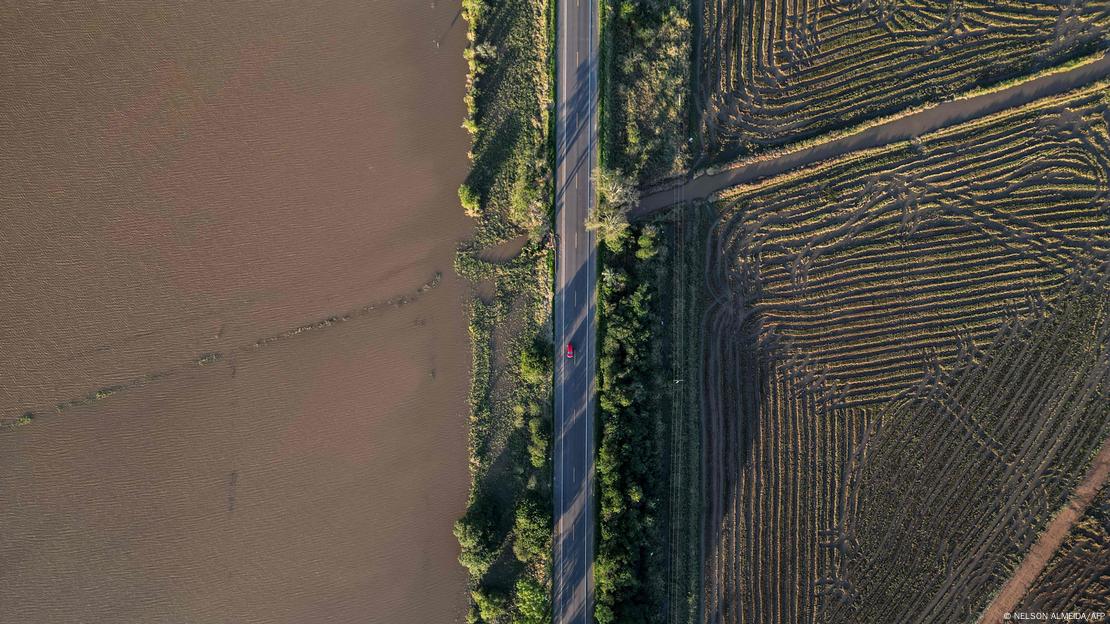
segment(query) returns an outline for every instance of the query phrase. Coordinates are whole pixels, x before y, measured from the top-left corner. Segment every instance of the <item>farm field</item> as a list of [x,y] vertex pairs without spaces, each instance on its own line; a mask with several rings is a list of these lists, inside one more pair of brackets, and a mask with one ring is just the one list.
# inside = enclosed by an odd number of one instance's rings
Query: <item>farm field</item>
[[[1110,102],[1103,82],[908,141],[846,156],[814,167],[723,192],[717,198],[718,217],[704,247],[709,296],[702,324],[701,416],[705,487],[702,620],[709,622],[974,622],[1079,483],[1110,431]],[[1000,72],[1031,52],[1055,49],[1032,17],[1006,29],[996,20],[1018,19],[1000,8],[987,38],[969,35],[983,17],[969,4],[947,10],[957,26],[943,59],[953,84],[972,84],[959,59],[992,50]],[[839,18],[880,21],[880,30],[904,34],[933,14],[866,10],[857,18],[846,5]],[[1106,12],[1072,4],[1070,18],[1049,20],[1049,33],[1075,21],[1101,28]],[[1076,563],[1049,566],[1044,574],[1075,574]],[[916,67],[925,84],[941,79]],[[795,68],[820,67],[821,56]]]
[[842,0],[831,2],[783,0],[708,0],[701,5],[699,52],[695,68],[703,154],[713,159],[753,153],[897,113],[908,108],[948,99],[975,88],[986,87],[1045,70],[1108,47],[1110,5],[1104,2],[911,0]]
[[[1056,513],[1024,556],[1021,562],[1000,590],[993,597],[990,604],[981,614],[979,622],[992,622],[1006,619],[1005,614],[1019,610],[1020,602],[1032,592],[1035,598],[1034,584],[1045,572],[1054,556],[1064,557],[1073,543],[1065,547],[1065,541],[1074,531],[1083,531],[1085,527],[1081,522],[1089,511],[1098,514],[1098,504],[1096,500],[1100,491],[1110,480],[1110,438],[1108,438],[1090,463],[1087,472],[1073,490],[1070,497]],[[1088,578],[1101,576],[1104,570],[1093,570],[1070,580],[1076,583],[1073,588],[1078,589],[1096,579]],[[1091,546],[1098,550],[1102,546],[1096,542]],[[1101,553],[1096,550],[1096,562]]]
[[1104,486],[1085,514],[1075,526],[1059,550],[1015,610],[1024,612],[1098,611],[1110,603],[1110,521],[1110,487]]

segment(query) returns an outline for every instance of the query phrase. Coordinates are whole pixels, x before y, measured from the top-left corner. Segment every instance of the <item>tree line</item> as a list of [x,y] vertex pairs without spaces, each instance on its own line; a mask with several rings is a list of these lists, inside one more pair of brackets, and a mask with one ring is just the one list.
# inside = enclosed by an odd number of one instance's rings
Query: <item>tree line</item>
[[595,568],[597,599],[595,614],[599,624],[618,622],[650,622],[660,619],[659,563],[663,555],[658,527],[661,469],[657,439],[659,413],[653,386],[653,326],[657,323],[650,304],[656,295],[653,278],[659,262],[659,231],[653,226],[629,226],[620,237],[606,243],[599,297],[599,415],[600,431],[597,467],[599,502],[599,540]]

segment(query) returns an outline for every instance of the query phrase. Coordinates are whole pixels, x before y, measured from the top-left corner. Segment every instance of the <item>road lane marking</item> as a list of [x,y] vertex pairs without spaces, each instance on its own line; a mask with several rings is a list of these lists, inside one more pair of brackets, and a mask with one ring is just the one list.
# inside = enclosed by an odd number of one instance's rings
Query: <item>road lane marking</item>
[[[568,151],[567,141],[568,137],[566,120],[567,110],[566,102],[567,68],[565,63],[560,63],[562,88],[559,95],[562,105],[563,121],[562,156],[560,170],[560,195],[562,203],[562,210],[557,205],[561,233],[565,236],[566,226],[565,210],[566,204],[566,155]],[[559,501],[558,509],[560,538],[565,529],[564,517],[565,503],[565,460],[560,452],[558,469]],[[561,245],[562,265],[561,263],[560,330],[565,337],[565,300],[566,258],[565,245]],[[565,393],[561,382],[559,389],[560,404],[557,422],[556,441],[561,441],[565,423]],[[562,15],[561,41],[562,49],[566,50],[567,22],[566,11],[560,11]],[[557,560],[556,565],[560,567],[565,558],[564,542],[559,538],[557,551],[553,554]],[[555,584],[554,591],[556,600],[559,600],[563,590],[561,573],[557,572],[554,580]],[[565,363],[560,361],[560,383],[565,377]]]
[[[586,375],[584,417],[585,460],[581,494],[584,498],[584,508],[578,519],[569,527],[565,524],[566,500],[568,481],[565,477],[566,465],[566,439],[562,434],[570,432],[570,421],[577,421],[577,404],[572,410],[568,420],[566,386],[570,383],[568,370],[571,364],[562,356],[559,370],[557,395],[560,405],[558,417],[560,448],[558,471],[559,481],[559,545],[557,549],[556,599],[563,618],[575,609],[573,605],[580,604],[583,621],[592,622],[592,609],[589,601],[592,582],[592,558],[589,553],[592,526],[590,522],[590,468],[593,457],[590,451],[590,399],[593,393],[593,377],[589,368],[585,369]],[[584,205],[578,196],[580,171],[573,173],[576,192],[571,200],[567,199],[567,161],[573,150],[570,140],[570,108],[567,87],[569,76],[567,70],[568,63],[562,63],[560,103],[563,107],[562,162],[559,178],[563,192],[557,209],[561,242],[565,243],[567,227],[573,227],[575,235],[575,251],[579,248],[578,233],[585,222],[579,213],[584,210],[588,213],[594,203],[594,180],[587,179],[587,192]],[[591,168],[594,161],[596,129],[596,78],[592,66],[587,80],[588,132],[585,138],[585,162]],[[581,585],[573,584],[571,593],[566,592],[566,583],[574,573],[574,562],[566,559],[565,548],[567,541],[572,542],[582,536],[584,581]],[[560,337],[566,339],[569,335],[570,324],[566,316],[565,296],[567,285],[567,253],[565,244],[561,244],[559,254],[561,271],[559,311],[561,316],[559,325]],[[590,339],[595,312],[591,296],[594,291],[588,287],[596,280],[591,272],[586,277],[586,350],[587,360],[591,360],[594,349]],[[596,33],[596,5],[591,2],[588,23],[588,61],[594,62],[594,37]],[[570,39],[568,11],[563,11],[562,32],[558,42],[563,45],[561,58],[566,58]],[[597,257],[587,249],[586,268],[593,272]],[[576,36],[576,63],[580,63],[581,40]],[[572,461],[572,479],[568,482],[577,484],[577,465]],[[574,290],[572,312],[577,320],[577,290]],[[595,237],[587,231],[587,245],[596,245]],[[583,20],[576,19],[575,23],[581,25]],[[576,86],[583,87],[576,78]],[[576,0],[576,6],[580,6],[580,0]],[[568,217],[568,209],[573,213]]]

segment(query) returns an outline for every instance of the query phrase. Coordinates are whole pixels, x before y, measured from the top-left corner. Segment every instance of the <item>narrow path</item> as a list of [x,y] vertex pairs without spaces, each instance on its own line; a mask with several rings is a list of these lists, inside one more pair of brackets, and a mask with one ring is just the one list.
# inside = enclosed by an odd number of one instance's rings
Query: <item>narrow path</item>
[[1060,509],[1002,589],[979,619],[979,624],[1000,624],[1006,621],[1004,616],[1017,606],[1088,507],[1110,475],[1110,437],[1103,444],[1086,475],[1074,491],[1068,502]]
[[1063,93],[1110,75],[1110,51],[1100,59],[1066,71],[1026,81],[999,91],[947,102],[881,124],[851,135],[771,158],[752,161],[718,173],[699,175],[691,179],[646,194],[631,215],[633,219],[642,218],[688,199],[702,199],[728,187],[773,176],[804,166],[837,157],[850,152],[877,147],[923,135],[949,126],[1025,104],[1044,97]]

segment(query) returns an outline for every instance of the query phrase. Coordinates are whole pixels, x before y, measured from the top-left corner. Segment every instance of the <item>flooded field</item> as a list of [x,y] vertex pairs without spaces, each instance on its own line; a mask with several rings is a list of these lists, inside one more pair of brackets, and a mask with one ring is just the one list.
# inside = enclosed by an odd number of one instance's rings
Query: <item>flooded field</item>
[[0,307],[0,622],[140,621],[145,622],[451,622],[466,606],[465,579],[451,530],[467,492],[465,397],[470,354],[462,308],[467,288],[450,272],[455,244],[470,234],[454,193],[467,171],[462,99],[464,27],[453,2],[372,2],[147,7],[146,2],[28,7],[6,13],[0,31]]

